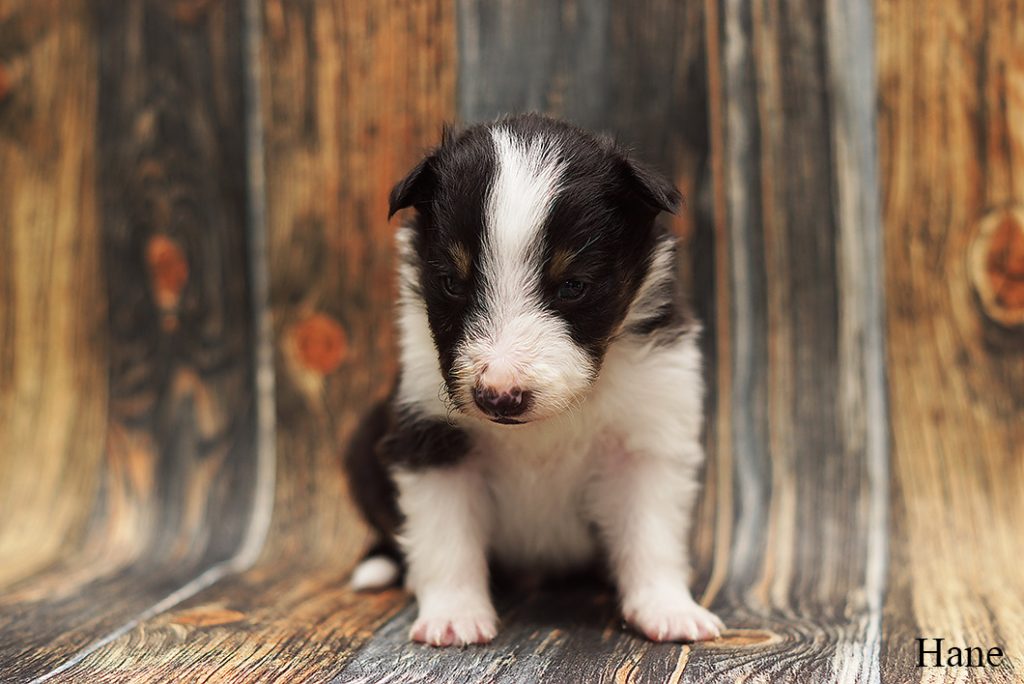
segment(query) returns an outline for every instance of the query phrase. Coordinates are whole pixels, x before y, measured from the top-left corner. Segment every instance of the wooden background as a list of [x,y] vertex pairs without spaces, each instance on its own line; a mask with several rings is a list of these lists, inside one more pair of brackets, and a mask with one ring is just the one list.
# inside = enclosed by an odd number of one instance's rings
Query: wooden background
[[[638,0],[488,2],[484,0],[0,0],[0,681],[691,681],[1021,681],[1024,671],[1024,269],[1024,2]],[[718,643],[651,646],[623,630],[607,589],[573,585],[497,597],[504,629],[492,646],[440,652],[405,643],[414,608],[399,589],[365,597],[348,591],[345,577],[367,542],[340,476],[338,457],[361,409],[385,390],[393,374],[391,226],[384,220],[389,187],[438,137],[442,121],[476,121],[519,110],[543,110],[617,135],[674,178],[689,200],[675,224],[687,247],[683,270],[706,325],[709,465],[694,538],[698,592],[731,626]],[[914,637],[1004,648],[1010,658],[988,672],[914,668]]]

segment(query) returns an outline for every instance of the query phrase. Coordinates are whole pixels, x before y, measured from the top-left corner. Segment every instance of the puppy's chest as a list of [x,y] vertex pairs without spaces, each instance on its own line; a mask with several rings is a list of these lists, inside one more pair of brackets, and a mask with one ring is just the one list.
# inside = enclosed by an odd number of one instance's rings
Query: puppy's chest
[[592,559],[597,549],[597,535],[594,522],[593,484],[616,441],[605,434],[563,440],[527,440],[491,441],[481,455],[491,503],[491,531],[489,542],[492,554],[505,563],[516,566],[534,566],[565,569],[585,564]]

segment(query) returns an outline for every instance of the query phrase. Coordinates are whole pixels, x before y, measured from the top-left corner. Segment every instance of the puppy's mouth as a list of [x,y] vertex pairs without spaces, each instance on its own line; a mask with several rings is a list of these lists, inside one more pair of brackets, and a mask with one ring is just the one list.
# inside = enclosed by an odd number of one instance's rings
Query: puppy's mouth
[[492,422],[503,425],[522,425],[527,423],[529,421],[505,417],[491,417],[488,419]]

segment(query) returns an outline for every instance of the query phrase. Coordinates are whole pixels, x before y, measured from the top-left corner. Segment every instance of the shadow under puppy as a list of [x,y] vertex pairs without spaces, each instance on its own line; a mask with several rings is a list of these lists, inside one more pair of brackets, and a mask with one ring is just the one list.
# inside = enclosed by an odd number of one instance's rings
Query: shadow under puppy
[[381,539],[354,573],[352,583],[362,590],[396,583],[403,561],[420,609],[410,638],[437,646],[488,642],[496,635],[497,620],[488,590],[489,559],[508,567],[567,571],[603,557],[620,594],[624,616],[631,625],[653,640],[703,640],[719,636],[722,621],[695,602],[688,588],[687,532],[701,465],[702,385],[696,323],[685,312],[677,287],[674,236],[655,220],[659,213],[675,209],[681,197],[672,184],[633,161],[615,143],[559,121],[533,114],[510,117],[445,136],[440,146],[419,163],[391,192],[390,213],[413,206],[416,218],[398,231],[400,294],[397,316],[401,355],[400,376],[390,399],[369,412],[353,439],[345,462],[356,502]]

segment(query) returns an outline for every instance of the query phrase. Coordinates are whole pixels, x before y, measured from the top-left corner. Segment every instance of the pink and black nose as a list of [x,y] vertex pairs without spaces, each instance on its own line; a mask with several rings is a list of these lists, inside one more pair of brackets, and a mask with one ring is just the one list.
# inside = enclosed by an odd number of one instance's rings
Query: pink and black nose
[[525,413],[529,405],[530,397],[530,392],[515,387],[505,390],[499,390],[491,386],[477,385],[473,390],[473,399],[477,406],[486,414],[499,422],[519,422],[512,419]]

